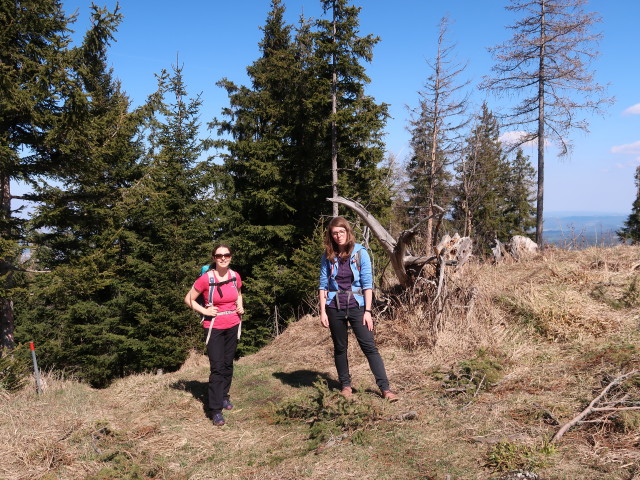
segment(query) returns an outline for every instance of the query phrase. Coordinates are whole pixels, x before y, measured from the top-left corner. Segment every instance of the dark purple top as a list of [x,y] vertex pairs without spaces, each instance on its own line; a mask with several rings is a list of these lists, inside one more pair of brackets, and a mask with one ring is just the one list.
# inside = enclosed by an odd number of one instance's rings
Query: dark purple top
[[[339,290],[348,292],[351,291],[353,280],[353,275],[350,264],[350,257],[343,258],[339,258],[338,263],[338,269],[336,277],[336,281],[338,285]],[[347,293],[337,293],[332,302],[327,307],[337,309],[337,300],[339,300],[340,307],[341,309],[352,308],[358,308],[359,306],[354,296]]]

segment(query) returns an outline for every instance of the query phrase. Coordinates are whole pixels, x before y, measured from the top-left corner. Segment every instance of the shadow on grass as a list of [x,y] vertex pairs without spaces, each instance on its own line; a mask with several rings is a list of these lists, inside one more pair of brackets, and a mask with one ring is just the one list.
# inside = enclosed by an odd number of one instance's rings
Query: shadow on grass
[[327,382],[330,389],[340,389],[340,384],[334,379],[330,377],[325,373],[309,370],[297,370],[292,372],[274,372],[273,376],[285,384],[295,388],[310,387],[319,379]]
[[208,382],[203,382],[191,380],[180,380],[170,385],[173,389],[182,390],[188,392],[197,400],[201,402],[203,410],[206,416],[208,413],[207,401],[208,395]]

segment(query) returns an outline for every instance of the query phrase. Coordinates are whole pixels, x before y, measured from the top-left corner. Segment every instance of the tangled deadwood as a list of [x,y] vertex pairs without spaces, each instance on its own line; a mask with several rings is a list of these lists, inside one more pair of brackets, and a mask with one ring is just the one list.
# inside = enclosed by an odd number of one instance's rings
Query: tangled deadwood
[[[375,217],[368,212],[364,206],[357,202],[343,197],[327,198],[328,201],[346,206],[357,213],[378,240],[388,254],[391,265],[400,285],[406,289],[413,287],[418,277],[415,272],[419,273],[428,265],[434,266],[439,286],[443,281],[445,267],[460,267],[469,260],[472,248],[472,240],[466,236],[462,238],[456,234],[453,238],[447,235],[436,245],[427,249],[432,255],[415,256],[411,254],[410,245],[420,226],[432,218],[436,217],[436,225],[440,225],[445,210],[438,206],[433,206],[437,213],[422,220],[414,226],[400,233],[397,240],[381,225]],[[436,238],[438,228],[436,226]]]
[[[468,262],[472,253],[472,240],[468,237],[460,237],[457,233],[453,237],[446,235],[435,245],[428,245],[426,249],[428,255],[415,256],[411,252],[411,243],[417,233],[420,226],[430,219],[434,219],[436,226],[435,231],[436,239],[444,212],[442,208],[434,206],[437,213],[422,220],[412,228],[402,231],[396,239],[358,202],[341,197],[333,197],[326,200],[346,206],[355,212],[369,228],[387,253],[390,264],[398,281],[398,288],[392,298],[386,298],[385,304],[409,307],[418,316],[421,324],[423,321],[429,325],[419,325],[417,330],[428,333],[430,339],[429,343],[433,343],[444,324],[444,319],[447,303],[451,301],[452,295],[448,288],[450,277],[460,271],[460,268]],[[414,343],[423,343],[423,339]]]

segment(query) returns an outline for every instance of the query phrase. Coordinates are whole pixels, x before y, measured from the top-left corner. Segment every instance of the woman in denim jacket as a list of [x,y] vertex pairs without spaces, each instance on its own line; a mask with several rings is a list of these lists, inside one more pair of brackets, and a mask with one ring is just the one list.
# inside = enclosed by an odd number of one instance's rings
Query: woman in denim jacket
[[395,393],[391,392],[383,361],[376,347],[373,331],[373,322],[371,313],[373,284],[371,262],[368,252],[362,245],[356,243],[352,228],[344,217],[334,217],[328,225],[324,241],[325,249],[321,262],[319,288],[320,318],[322,326],[330,329],[334,347],[334,358],[343,397],[350,398],[352,394],[351,380],[347,355],[348,339],[348,325],[350,325],[363,352],[367,359],[383,398],[394,402],[399,398]]

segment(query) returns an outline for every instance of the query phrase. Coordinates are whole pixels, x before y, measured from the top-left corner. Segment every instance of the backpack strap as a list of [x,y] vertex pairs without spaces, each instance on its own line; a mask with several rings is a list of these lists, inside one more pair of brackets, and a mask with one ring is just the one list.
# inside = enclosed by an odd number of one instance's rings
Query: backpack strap
[[212,270],[209,270],[205,273],[207,273],[209,280],[208,301],[208,305],[212,305],[213,303],[213,288],[212,288],[215,284],[215,278]]
[[361,250],[359,250],[355,252],[354,256],[354,260],[356,264],[356,267],[358,271],[361,271]]
[[234,287],[238,290],[237,283],[237,279],[236,274],[233,270],[229,269],[229,274],[230,278],[219,282],[216,282],[214,274],[212,270],[210,270],[207,272],[209,280],[209,287],[208,300],[209,304],[213,304],[213,287],[217,287],[220,297],[224,296],[220,287],[228,283],[233,283]]

